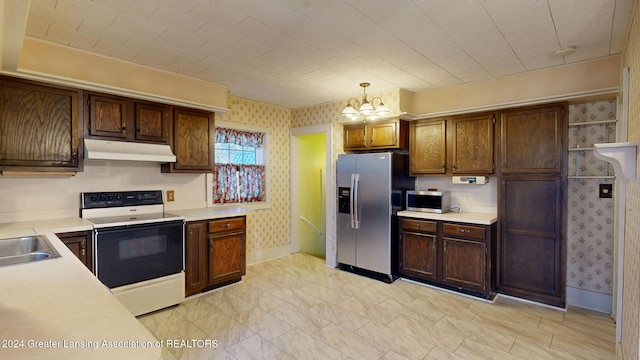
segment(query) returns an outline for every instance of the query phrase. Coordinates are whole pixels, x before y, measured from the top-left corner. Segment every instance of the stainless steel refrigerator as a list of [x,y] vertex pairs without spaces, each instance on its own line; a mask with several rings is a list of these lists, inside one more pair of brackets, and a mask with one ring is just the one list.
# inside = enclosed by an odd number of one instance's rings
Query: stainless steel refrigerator
[[338,203],[337,226],[337,252],[339,267],[344,270],[363,272],[367,275],[380,275],[384,281],[390,282],[394,280],[397,236],[397,220],[393,219],[396,211],[403,208],[404,190],[413,189],[414,179],[407,176],[408,160],[406,155],[387,152],[383,153],[343,154],[338,156],[337,170]]

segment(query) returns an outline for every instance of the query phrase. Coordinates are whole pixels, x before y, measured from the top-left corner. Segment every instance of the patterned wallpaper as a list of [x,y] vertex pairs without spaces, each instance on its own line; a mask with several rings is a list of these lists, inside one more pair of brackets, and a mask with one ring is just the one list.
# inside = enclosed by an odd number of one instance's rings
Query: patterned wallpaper
[[[638,359],[640,356],[639,351],[640,323],[640,184],[637,177],[635,181],[629,182],[626,186],[626,205],[625,240],[623,300],[622,347],[625,359]],[[628,39],[625,49],[624,66],[630,68],[630,74],[628,132],[628,141],[640,141],[640,3],[636,2]],[[636,173],[640,174],[637,163]]]
[[[290,165],[289,156],[289,134],[291,123],[291,109],[284,108],[236,97],[228,96],[228,102],[229,112],[221,115],[216,115],[216,120],[269,128],[269,150],[267,156],[267,168],[268,200],[271,206],[266,210],[260,210],[250,213],[247,217],[247,252],[258,254],[265,249],[288,245],[290,241],[290,212],[289,169]],[[246,260],[253,263],[252,259]]]
[[[568,183],[567,264],[567,286],[611,295],[613,291],[613,260],[614,242],[613,233],[614,227],[613,218],[614,212],[613,199],[598,199],[598,185],[602,183],[611,184],[615,181],[608,179],[586,179],[569,179]],[[590,148],[595,143],[615,142],[615,124],[579,126],[569,128],[568,144],[569,148]],[[589,122],[615,119],[617,102],[613,100],[569,105],[569,123]],[[614,174],[608,163],[595,158],[592,150],[569,152],[568,175],[606,176]]]

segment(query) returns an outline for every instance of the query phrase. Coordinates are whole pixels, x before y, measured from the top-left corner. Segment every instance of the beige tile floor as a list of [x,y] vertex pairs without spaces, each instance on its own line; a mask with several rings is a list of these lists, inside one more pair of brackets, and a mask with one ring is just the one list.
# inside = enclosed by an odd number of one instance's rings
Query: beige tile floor
[[[417,359],[615,359],[615,325],[609,316],[572,307],[566,312],[499,297],[494,304],[400,280],[387,284],[325,266],[323,260],[303,254],[295,254],[248,267],[242,282],[189,299],[179,306],[143,316],[138,319],[162,341],[179,339],[188,341],[163,348],[163,359],[383,359],[388,360]],[[195,340],[216,340],[208,343]]]

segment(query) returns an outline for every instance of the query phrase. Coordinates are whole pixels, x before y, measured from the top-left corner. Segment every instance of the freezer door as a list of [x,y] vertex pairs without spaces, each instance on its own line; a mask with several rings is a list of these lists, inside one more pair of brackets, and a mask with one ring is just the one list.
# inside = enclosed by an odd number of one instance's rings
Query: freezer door
[[350,206],[350,213],[337,213],[337,252],[338,262],[342,264],[356,266],[356,230],[353,226],[355,218],[353,202],[354,199],[352,179],[356,173],[356,163],[357,155],[353,154],[344,154],[338,156],[337,169],[337,185],[338,189],[343,188],[349,188]]
[[391,274],[391,157],[392,153],[379,153],[377,154],[361,154],[357,160],[357,172],[359,176],[357,191],[357,221],[359,221],[359,230],[357,230],[357,246],[355,263],[357,267],[385,274]]

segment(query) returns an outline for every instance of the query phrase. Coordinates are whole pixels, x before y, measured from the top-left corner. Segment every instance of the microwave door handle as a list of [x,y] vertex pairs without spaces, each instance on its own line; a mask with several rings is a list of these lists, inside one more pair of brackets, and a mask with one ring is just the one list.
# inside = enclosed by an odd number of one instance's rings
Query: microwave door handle
[[359,225],[360,221],[359,216],[359,174],[354,174],[354,189],[355,187],[354,194],[354,222],[355,226],[354,227],[355,229],[359,229]]

